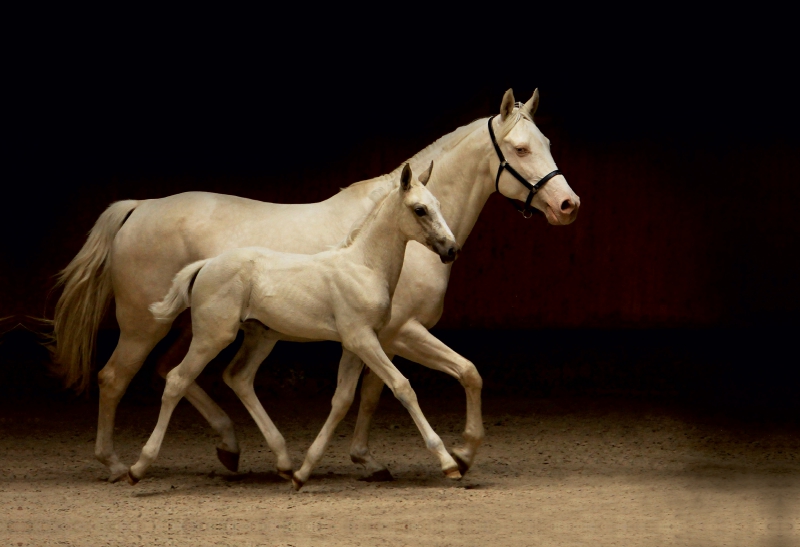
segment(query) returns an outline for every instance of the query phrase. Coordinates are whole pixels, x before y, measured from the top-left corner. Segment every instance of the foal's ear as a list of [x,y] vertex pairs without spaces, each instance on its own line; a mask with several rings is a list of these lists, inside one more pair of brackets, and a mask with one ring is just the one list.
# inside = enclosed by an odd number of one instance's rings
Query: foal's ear
[[506,120],[513,110],[515,103],[514,94],[513,96],[513,91],[510,87],[505,93],[502,101],[500,111],[501,119]]
[[525,103],[524,107],[532,118],[536,111],[538,107],[539,101],[539,95],[538,88],[536,88],[530,100]]
[[410,166],[407,162],[403,168],[401,175],[401,187],[403,191],[408,191],[410,188],[412,173]]
[[431,163],[428,169],[420,175],[418,179],[420,183],[421,183],[425,186],[426,186],[430,178],[432,171],[434,163],[432,160]]

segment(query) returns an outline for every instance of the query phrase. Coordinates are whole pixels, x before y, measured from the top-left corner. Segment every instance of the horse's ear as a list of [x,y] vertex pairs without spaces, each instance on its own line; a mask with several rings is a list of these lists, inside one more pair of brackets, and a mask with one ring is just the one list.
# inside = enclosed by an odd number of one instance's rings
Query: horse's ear
[[527,111],[532,118],[535,113],[538,107],[539,101],[539,95],[538,88],[536,88],[530,100],[526,102],[524,106]]
[[418,179],[420,183],[421,183],[425,186],[426,186],[430,178],[432,171],[434,163],[432,160],[431,163],[428,169],[420,175]]
[[505,93],[502,101],[500,111],[501,119],[506,120],[513,110],[515,103],[514,94],[513,96],[513,91],[510,87]]
[[401,175],[401,187],[403,191],[408,191],[410,188],[412,173],[410,166],[407,162],[403,168]]

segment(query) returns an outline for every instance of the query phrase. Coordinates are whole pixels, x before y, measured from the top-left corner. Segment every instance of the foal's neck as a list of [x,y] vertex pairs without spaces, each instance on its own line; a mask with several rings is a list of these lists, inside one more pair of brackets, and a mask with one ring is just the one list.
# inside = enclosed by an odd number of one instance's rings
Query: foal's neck
[[403,209],[402,197],[395,191],[378,205],[379,209],[376,214],[361,230],[352,245],[352,252],[357,260],[386,278],[390,292],[393,296],[403,264],[408,237],[399,229],[398,218],[404,213]]

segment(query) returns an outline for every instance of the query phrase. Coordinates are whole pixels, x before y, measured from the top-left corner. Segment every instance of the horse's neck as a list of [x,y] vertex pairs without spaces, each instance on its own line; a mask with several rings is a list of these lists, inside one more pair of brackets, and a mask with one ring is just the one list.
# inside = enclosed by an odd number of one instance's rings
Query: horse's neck
[[434,172],[428,188],[440,201],[442,213],[459,244],[463,245],[474,226],[487,200],[494,190],[493,179],[489,169],[489,158],[493,151],[485,124],[479,124],[474,131],[451,150],[443,154],[435,160]]
[[349,249],[354,259],[365,265],[385,278],[389,286],[390,294],[393,294],[398,281],[403,264],[406,246],[408,239],[397,226],[397,220],[401,213],[402,199],[395,193],[386,197],[383,203],[379,204],[377,214],[362,229]]

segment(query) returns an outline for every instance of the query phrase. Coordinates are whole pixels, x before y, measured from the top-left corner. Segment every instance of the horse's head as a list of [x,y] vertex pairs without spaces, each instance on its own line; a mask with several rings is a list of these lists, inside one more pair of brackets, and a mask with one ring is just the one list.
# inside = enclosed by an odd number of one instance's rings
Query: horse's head
[[504,158],[512,170],[504,169],[497,183],[497,188],[500,193],[507,197],[525,202],[529,197],[531,191],[512,174],[514,170],[532,186],[548,175],[553,175],[532,197],[531,206],[543,212],[550,224],[559,225],[570,224],[576,219],[581,200],[572,190],[563,175],[554,173],[557,169],[550,151],[550,142],[532,121],[539,102],[538,88],[526,104],[516,103],[511,88],[504,95],[499,115],[493,120],[497,143]]
[[426,187],[433,168],[433,161],[430,166],[416,181],[412,180],[412,173],[409,164],[405,164],[402,171],[399,192],[403,204],[400,222],[401,228],[408,237],[423,244],[440,256],[442,262],[446,264],[454,261],[460,252],[460,248],[456,241],[441,212],[439,201]]

